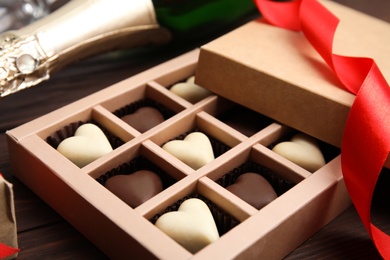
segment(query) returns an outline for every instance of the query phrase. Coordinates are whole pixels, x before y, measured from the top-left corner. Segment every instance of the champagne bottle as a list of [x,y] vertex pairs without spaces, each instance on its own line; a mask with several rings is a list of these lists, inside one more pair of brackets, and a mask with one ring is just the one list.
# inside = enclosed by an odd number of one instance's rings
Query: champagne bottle
[[57,9],[69,0],[0,0],[0,31],[1,33],[5,31],[18,29],[31,23],[46,16],[50,13]]
[[224,26],[255,10],[255,6],[252,0],[114,0],[72,0],[54,12],[39,20],[18,30],[3,32],[0,36],[0,96],[4,96],[38,84],[49,79],[51,74],[72,63],[90,56],[116,49],[131,48],[142,46],[166,43],[177,37],[196,35]]

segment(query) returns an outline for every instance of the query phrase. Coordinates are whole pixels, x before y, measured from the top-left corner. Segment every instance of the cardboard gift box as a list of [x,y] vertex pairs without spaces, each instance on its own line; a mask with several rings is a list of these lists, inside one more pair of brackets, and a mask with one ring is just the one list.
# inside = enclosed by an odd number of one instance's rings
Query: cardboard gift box
[[[321,150],[326,158],[326,164],[314,173],[308,171],[272,151],[272,146],[291,136],[296,130],[220,96],[213,94],[193,104],[170,91],[171,85],[187,80],[202,64],[198,65],[199,49],[190,52],[77,101],[7,132],[7,138],[13,174],[24,183],[100,249],[111,258],[174,259],[251,258],[279,259],[285,256],[351,205],[341,174],[339,148],[319,140]],[[221,237],[196,253],[191,253],[156,227],[154,223],[160,214],[177,209],[181,202],[192,197],[200,198],[208,205]],[[131,207],[105,188],[104,182],[120,169],[137,168],[142,167],[155,170],[164,181],[164,190],[135,208]],[[71,136],[75,128],[88,122],[93,122],[104,130],[105,134],[112,144],[113,150],[81,168],[66,158],[56,150],[59,141]],[[179,139],[194,131],[201,131],[210,138],[216,158],[199,169],[195,170],[161,148],[169,140]],[[248,170],[261,175],[269,181],[279,196],[260,211],[225,189],[241,174]],[[137,106],[156,103],[165,116],[165,121],[142,133],[122,120],[121,116],[132,111]],[[231,122],[240,120],[239,127]],[[243,114],[253,116],[246,120]]]
[[[264,20],[260,19],[251,22],[201,47],[196,79],[199,84],[219,95],[238,103],[287,125],[306,133],[335,146],[340,147],[344,128],[354,96],[341,88],[341,84],[328,66],[301,33],[283,29],[267,24]],[[390,24],[330,1],[319,1],[340,20],[334,39],[333,53],[348,56],[373,58],[381,70],[385,78],[390,82]]]

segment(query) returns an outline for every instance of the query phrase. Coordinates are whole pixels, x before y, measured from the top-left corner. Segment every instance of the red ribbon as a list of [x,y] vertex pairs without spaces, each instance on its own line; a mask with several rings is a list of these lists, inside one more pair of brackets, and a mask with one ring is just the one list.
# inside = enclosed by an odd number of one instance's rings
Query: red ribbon
[[4,244],[0,243],[0,259],[3,259],[12,255],[17,254],[15,253],[19,252],[19,249],[10,247]]
[[344,131],[341,149],[341,163],[344,180],[350,196],[361,219],[379,252],[385,259],[390,258],[390,236],[371,223],[370,216],[371,202],[378,178],[388,155],[390,150],[390,91],[389,86],[375,62],[369,58],[343,56],[334,54],[332,50],[334,35],[340,20],[316,0],[300,0],[288,2],[275,2],[264,0],[255,0],[259,11],[269,23],[289,30],[302,31],[307,39],[323,58],[338,78],[346,90],[356,95],[355,100],[351,108]]

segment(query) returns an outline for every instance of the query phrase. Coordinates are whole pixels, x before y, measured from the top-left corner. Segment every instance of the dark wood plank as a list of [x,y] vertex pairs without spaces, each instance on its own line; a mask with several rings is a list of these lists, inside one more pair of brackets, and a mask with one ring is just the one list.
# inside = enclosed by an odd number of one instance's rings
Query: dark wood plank
[[18,259],[97,259],[108,259],[104,254],[76,230],[66,222],[62,222],[56,224],[50,225],[25,232],[19,233],[19,246],[21,250],[18,256]]
[[359,218],[355,209],[351,206],[342,214],[305,242],[298,248],[285,258],[289,260],[308,259],[369,259],[373,260],[381,258]]

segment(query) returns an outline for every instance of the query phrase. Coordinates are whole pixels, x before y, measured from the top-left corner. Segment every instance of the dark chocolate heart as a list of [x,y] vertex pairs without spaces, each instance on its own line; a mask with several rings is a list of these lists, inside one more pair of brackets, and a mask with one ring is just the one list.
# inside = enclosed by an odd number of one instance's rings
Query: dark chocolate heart
[[221,120],[225,123],[243,134],[247,136],[251,136],[267,126],[272,122],[269,119],[262,115],[252,110],[241,107],[234,107],[234,109],[229,110],[221,116]]
[[164,118],[160,111],[156,109],[151,107],[146,106],[140,108],[133,113],[122,117],[121,119],[140,132],[143,133],[155,126],[163,122]]
[[163,190],[162,182],[159,176],[155,173],[150,171],[145,170],[141,170],[128,175],[117,175],[110,178],[105,182],[105,187],[126,203],[133,208],[137,207]]
[[275,199],[277,196],[273,188],[270,184],[265,178],[258,174],[250,172],[243,174],[237,178],[236,182],[226,188],[228,190],[243,200],[257,209],[260,209]]

